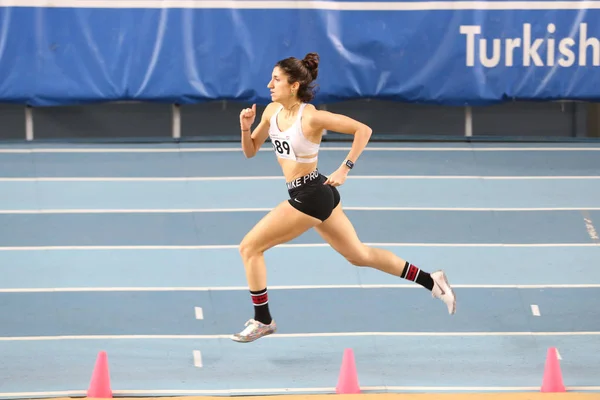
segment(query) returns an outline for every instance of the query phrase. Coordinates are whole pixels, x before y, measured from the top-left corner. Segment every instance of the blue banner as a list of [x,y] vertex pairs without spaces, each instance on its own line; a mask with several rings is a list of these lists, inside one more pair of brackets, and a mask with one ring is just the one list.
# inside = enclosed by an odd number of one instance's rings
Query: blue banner
[[370,98],[449,105],[486,104],[515,99],[547,101],[560,99],[600,100],[600,85],[596,84],[600,65],[600,3],[572,1],[397,2],[331,1],[233,1],[54,0],[49,8],[40,0],[0,1],[0,101],[42,106],[125,100],[136,100],[185,104],[221,99],[266,103],[271,100],[267,86],[275,61],[290,56],[302,57],[309,52],[318,52],[321,58],[316,104],[358,98]]

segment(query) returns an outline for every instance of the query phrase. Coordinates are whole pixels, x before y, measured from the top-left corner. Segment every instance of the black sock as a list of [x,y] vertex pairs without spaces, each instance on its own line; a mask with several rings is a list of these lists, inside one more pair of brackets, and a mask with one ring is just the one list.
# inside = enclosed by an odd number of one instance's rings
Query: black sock
[[250,291],[254,307],[255,313],[254,319],[264,324],[269,324],[273,321],[269,311],[268,304],[268,299],[267,288],[259,291]]
[[429,273],[426,272],[413,265],[408,262],[406,262],[404,270],[401,277],[407,280],[415,282],[426,288],[431,291],[433,289],[434,283]]

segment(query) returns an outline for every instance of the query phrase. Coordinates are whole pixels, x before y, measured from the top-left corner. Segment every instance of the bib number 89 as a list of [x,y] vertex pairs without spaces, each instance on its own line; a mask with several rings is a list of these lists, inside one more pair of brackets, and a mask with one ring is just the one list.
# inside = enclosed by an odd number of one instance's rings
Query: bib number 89
[[274,140],[274,143],[273,141],[276,151],[280,154],[284,154],[284,151],[288,156],[290,153],[290,147],[288,142],[281,142],[278,140]]

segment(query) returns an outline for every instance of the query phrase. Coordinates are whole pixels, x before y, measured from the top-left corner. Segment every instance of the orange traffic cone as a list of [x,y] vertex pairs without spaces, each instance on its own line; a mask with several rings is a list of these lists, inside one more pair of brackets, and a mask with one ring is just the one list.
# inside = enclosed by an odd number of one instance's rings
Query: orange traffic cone
[[564,385],[556,348],[554,347],[550,347],[547,352],[545,366],[541,391],[546,393],[551,392],[565,392],[566,390]]
[[343,356],[342,363],[338,380],[338,383],[336,387],[336,393],[341,394],[357,394],[361,393],[360,387],[359,385],[354,356],[352,349],[345,349]]
[[106,351],[101,351],[98,355],[95,366],[87,393],[87,397],[92,398],[112,398],[112,392],[110,384],[110,376]]

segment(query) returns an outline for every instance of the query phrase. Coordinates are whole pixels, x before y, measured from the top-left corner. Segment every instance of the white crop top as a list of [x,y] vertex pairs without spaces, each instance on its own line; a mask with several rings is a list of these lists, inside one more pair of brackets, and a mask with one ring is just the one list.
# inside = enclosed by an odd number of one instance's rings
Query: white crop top
[[[306,139],[302,131],[301,120],[302,113],[307,103],[301,103],[296,120],[286,131],[280,131],[277,122],[277,116],[284,106],[281,106],[274,114],[270,120],[269,134],[276,156],[280,158],[294,160],[303,163],[309,163],[317,160],[320,144],[316,144]],[[298,158],[298,156],[307,156],[315,154],[313,158]]]

